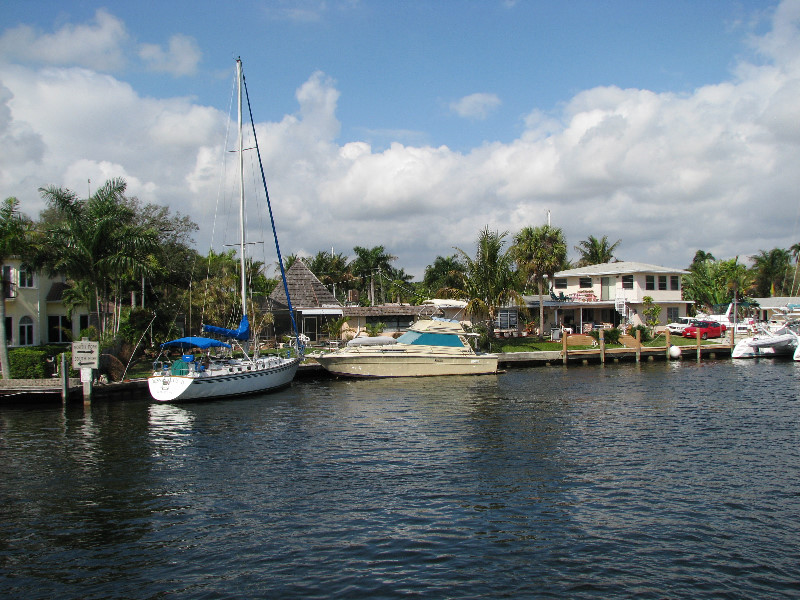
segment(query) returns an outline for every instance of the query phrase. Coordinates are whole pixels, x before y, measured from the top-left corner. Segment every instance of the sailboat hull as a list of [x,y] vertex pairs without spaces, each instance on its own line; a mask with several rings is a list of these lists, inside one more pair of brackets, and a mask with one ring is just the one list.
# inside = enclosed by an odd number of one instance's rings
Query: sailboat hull
[[217,373],[211,374],[191,373],[187,375],[155,374],[147,379],[152,398],[160,402],[179,402],[209,400],[269,392],[291,385],[301,359],[282,360],[277,364],[271,364],[264,368],[254,368],[248,369],[247,365],[231,366],[229,373]]

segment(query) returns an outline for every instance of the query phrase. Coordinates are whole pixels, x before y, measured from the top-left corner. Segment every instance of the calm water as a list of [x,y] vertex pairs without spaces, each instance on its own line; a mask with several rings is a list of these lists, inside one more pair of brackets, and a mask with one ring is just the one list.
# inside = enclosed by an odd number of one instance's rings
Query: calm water
[[537,597],[604,598],[798,598],[800,584],[800,364],[782,361],[677,363],[521,369],[497,376],[413,380],[296,382],[291,389],[264,397],[177,407],[133,401],[35,409],[0,408],[0,596],[7,598],[516,598]]

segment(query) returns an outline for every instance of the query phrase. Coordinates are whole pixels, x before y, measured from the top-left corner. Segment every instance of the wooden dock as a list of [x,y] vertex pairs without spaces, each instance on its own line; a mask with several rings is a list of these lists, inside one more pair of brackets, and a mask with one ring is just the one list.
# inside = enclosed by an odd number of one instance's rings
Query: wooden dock
[[[700,346],[691,345],[679,346],[682,354],[677,358],[669,358],[668,347],[632,347],[566,349],[551,351],[500,353],[498,365],[504,369],[556,365],[578,365],[665,360],[698,360],[730,357],[732,348],[729,344],[704,344]],[[62,382],[58,378],[25,380],[0,380],[0,404],[31,404],[43,402],[62,402],[64,391]],[[146,378],[104,384],[94,384],[92,392],[92,401],[149,400]],[[300,365],[296,380],[326,379],[332,376],[316,361]],[[83,401],[83,389],[80,379],[72,378],[67,381],[66,392],[68,401]]]

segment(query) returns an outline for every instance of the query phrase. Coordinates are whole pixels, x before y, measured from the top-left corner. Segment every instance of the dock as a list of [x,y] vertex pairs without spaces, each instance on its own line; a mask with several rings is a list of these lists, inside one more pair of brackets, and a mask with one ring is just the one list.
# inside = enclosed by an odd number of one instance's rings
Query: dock
[[[731,344],[680,345],[681,355],[677,358],[669,358],[667,346],[632,348],[628,347],[575,349],[548,351],[501,353],[498,362],[499,368],[506,369],[561,365],[583,365],[628,362],[651,362],[659,360],[696,360],[729,358],[732,350]],[[61,380],[56,378],[44,379],[0,380],[0,404],[31,404],[43,402],[62,402],[64,391]],[[146,377],[116,382],[93,385],[92,401],[140,400],[149,399]],[[295,380],[322,379],[332,377],[320,364],[310,361],[299,366]],[[67,381],[66,391],[67,401],[83,401],[82,382],[77,378],[72,378]]]

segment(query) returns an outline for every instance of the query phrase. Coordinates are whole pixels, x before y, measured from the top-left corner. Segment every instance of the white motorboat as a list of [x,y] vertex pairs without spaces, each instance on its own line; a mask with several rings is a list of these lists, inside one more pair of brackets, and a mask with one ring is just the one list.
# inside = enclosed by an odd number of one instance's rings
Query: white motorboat
[[797,361],[797,350],[799,346],[798,342],[800,338],[796,332],[787,325],[774,331],[762,327],[756,335],[741,339],[734,347],[731,354],[731,358],[750,358],[784,356],[794,355]]
[[317,361],[332,374],[351,377],[412,377],[450,375],[472,375],[497,373],[498,355],[476,353],[468,341],[468,335],[458,321],[435,318],[415,322],[408,331],[396,339],[388,337],[374,338],[357,338],[340,350],[316,357]]
[[[295,337],[299,356],[248,356],[247,348],[251,333],[247,312],[247,293],[245,251],[246,246],[244,221],[245,205],[243,167],[242,106],[244,80],[241,59],[236,60],[238,99],[240,202],[240,242],[239,249],[242,317],[238,328],[234,330],[208,325],[203,325],[203,331],[223,337],[239,347],[243,357],[211,357],[211,349],[223,348],[232,353],[232,345],[214,338],[199,336],[184,337],[161,344],[162,352],[176,347],[183,351],[182,357],[173,361],[157,359],[153,365],[153,373],[148,379],[149,391],[155,400],[165,402],[224,398],[270,391],[289,385],[296,374],[302,355],[302,346],[295,327]],[[276,235],[275,244],[291,315],[292,309]],[[207,351],[207,355],[199,360],[191,351],[195,349]]]

